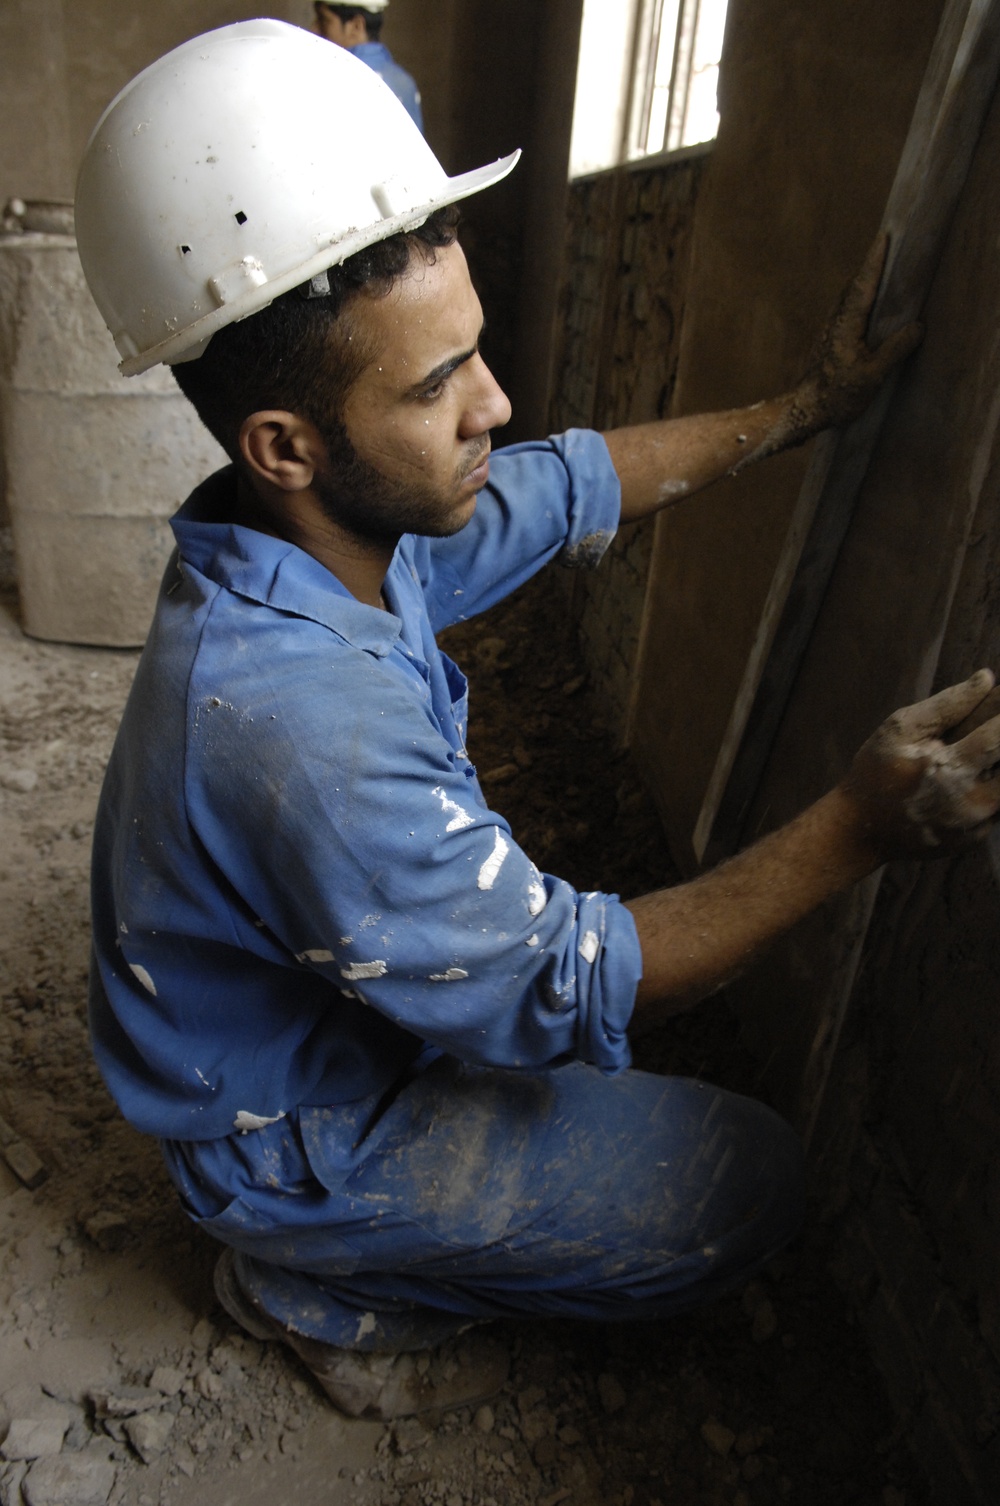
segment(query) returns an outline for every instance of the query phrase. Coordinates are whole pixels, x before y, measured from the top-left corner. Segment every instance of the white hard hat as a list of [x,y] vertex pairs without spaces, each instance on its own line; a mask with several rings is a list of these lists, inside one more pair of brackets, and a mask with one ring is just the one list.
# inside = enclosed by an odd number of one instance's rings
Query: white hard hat
[[92,294],[116,342],[126,377],[159,363],[193,359],[218,329],[242,319],[366,246],[421,224],[431,212],[497,182],[511,170],[520,154],[449,179],[402,104],[374,71],[342,49],[287,23],[266,19],[236,23],[188,41],[144,70],[110,104],[94,130],[81,165],[76,194],[76,228],[80,257]]
[[349,9],[363,10],[372,13],[381,13],[387,9],[390,0],[355,0],[335,0],[321,0],[321,3],[329,4],[335,8],[339,6]]

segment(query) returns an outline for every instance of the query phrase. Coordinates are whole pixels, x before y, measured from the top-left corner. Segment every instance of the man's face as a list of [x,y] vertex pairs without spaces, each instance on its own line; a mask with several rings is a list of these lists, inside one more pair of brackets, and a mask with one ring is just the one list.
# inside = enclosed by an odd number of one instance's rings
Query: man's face
[[344,21],[323,3],[315,3],[314,10],[317,31],[322,37],[350,51],[367,39],[367,29],[363,17],[355,16],[348,22]]
[[329,515],[363,537],[385,539],[407,532],[446,537],[462,528],[474,514],[477,494],[488,480],[491,429],[508,423],[511,406],[477,351],[483,323],[481,307],[470,280],[463,252],[457,244],[436,250],[431,265],[415,250],[408,270],[385,297],[356,296],[349,305],[353,333],[373,355],[344,400],[341,418],[350,454],[330,435],[331,464],[316,476],[314,487]]

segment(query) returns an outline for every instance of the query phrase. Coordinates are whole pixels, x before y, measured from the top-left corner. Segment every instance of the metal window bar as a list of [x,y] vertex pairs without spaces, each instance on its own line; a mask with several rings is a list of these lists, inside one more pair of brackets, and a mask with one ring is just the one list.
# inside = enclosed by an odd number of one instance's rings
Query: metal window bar
[[692,85],[697,53],[699,28],[705,12],[703,0],[640,0],[634,36],[632,97],[630,103],[626,157],[633,159],[664,150],[675,150],[684,145],[689,125]]
[[664,7],[675,0],[640,0],[636,9],[632,51],[630,100],[627,115],[627,131],[623,156],[625,160],[646,155],[652,150],[648,143],[650,122],[653,107],[658,45]]
[[677,149],[685,142],[696,41],[701,9],[701,0],[684,0],[679,9],[671,74],[666,124],[662,147],[667,150]]
[[651,11],[646,58],[646,73],[643,103],[642,152],[646,154],[660,149],[660,142],[654,139],[651,144],[650,137],[652,131],[658,80],[661,69],[661,49],[665,17],[664,12],[674,0],[654,0]]

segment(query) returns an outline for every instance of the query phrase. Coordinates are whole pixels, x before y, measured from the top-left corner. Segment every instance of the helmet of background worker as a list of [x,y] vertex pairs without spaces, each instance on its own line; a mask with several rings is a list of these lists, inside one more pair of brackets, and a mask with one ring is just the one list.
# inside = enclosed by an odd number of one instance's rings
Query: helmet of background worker
[[314,7],[336,11],[341,10],[359,12],[370,18],[383,17],[389,5],[389,0],[357,0],[314,0]]
[[378,241],[420,225],[432,211],[500,181],[515,165],[520,152],[450,179],[396,96],[368,66],[305,30],[275,20],[252,20],[231,25],[192,39],[152,64],[120,92],[96,125],[81,164],[76,197],[76,234],[86,280],[118,347],[123,375],[135,375],[160,362],[174,363],[198,357],[215,331],[259,311],[282,293],[312,280],[320,293],[326,269]]

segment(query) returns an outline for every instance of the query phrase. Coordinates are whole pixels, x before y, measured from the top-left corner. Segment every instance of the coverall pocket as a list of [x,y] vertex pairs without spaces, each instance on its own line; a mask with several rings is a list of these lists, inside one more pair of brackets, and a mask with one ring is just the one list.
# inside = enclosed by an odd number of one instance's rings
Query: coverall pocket
[[[322,1217],[302,1220],[303,1209],[290,1209],[288,1221],[278,1223],[237,1196],[215,1217],[194,1219],[200,1228],[215,1238],[241,1252],[268,1263],[295,1269],[319,1269],[331,1275],[348,1276],[358,1269],[359,1251],[340,1237]],[[313,1207],[309,1210],[314,1216],[320,1211]]]

